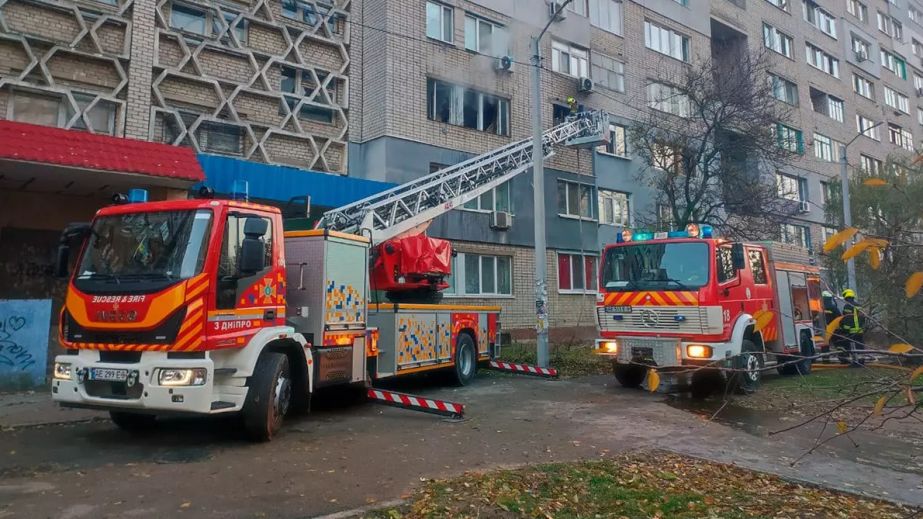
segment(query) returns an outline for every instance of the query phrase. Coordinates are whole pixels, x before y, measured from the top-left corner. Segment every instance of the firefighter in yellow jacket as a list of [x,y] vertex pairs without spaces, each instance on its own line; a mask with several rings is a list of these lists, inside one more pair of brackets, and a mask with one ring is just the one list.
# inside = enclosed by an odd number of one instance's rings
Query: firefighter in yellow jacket
[[[844,304],[842,312],[843,319],[840,323],[840,335],[843,336],[850,363],[854,365],[860,364],[860,360],[858,355],[855,350],[865,349],[864,342],[864,333],[865,317],[860,305],[856,301],[856,294],[854,290],[850,289],[845,289],[842,293]],[[840,357],[841,362],[846,363],[845,355]]]

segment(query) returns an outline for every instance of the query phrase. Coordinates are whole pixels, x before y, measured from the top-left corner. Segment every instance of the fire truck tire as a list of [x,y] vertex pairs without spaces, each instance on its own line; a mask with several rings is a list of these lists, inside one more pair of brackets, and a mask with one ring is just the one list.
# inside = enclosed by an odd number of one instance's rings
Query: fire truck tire
[[138,413],[121,411],[110,411],[110,417],[113,423],[122,430],[133,432],[141,432],[151,429],[156,423],[156,415]]
[[263,352],[260,356],[253,374],[248,380],[248,391],[242,413],[243,423],[246,434],[252,441],[270,441],[281,428],[283,420],[291,405],[292,399],[292,382],[290,374],[288,359],[285,354],[274,352]]
[[469,384],[474,379],[477,368],[477,364],[474,341],[468,333],[462,333],[457,336],[456,347],[454,373],[454,380],[457,385],[462,386]]
[[636,365],[626,365],[612,362],[614,376],[623,387],[630,388],[638,388],[644,381],[647,374],[648,368]]
[[747,338],[742,341],[741,353],[735,360],[733,367],[739,371],[732,372],[730,379],[731,385],[738,394],[753,394],[759,387],[762,376],[762,372],[764,365],[763,354],[755,344]]

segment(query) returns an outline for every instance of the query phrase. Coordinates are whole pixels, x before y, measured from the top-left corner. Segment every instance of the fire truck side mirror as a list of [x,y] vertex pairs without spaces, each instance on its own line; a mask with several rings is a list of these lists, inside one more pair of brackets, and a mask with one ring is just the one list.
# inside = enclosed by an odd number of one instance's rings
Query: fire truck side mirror
[[54,271],[54,275],[59,278],[68,278],[70,274],[70,254],[71,248],[70,244],[75,241],[82,243],[89,235],[91,231],[90,225],[86,223],[73,223],[66,226],[61,235],[55,260]]
[[741,270],[745,268],[745,253],[744,249],[743,244],[739,243],[733,243],[731,250],[731,257],[733,268],[736,270]]
[[70,247],[67,243],[61,243],[58,247],[55,264],[55,276],[59,278],[65,279],[69,277]]

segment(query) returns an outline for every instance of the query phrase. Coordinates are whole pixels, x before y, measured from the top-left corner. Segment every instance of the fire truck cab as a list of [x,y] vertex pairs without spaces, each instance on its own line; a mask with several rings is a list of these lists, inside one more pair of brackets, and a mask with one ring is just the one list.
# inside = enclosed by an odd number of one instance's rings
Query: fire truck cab
[[808,252],[797,247],[769,242],[741,243],[714,237],[711,227],[692,224],[682,231],[656,233],[623,231],[615,243],[604,248],[600,264],[600,289],[597,299],[597,323],[601,338],[596,341],[596,353],[611,359],[616,378],[626,387],[640,386],[651,367],[665,374],[673,385],[691,385],[694,393],[705,391],[722,372],[698,367],[737,368],[728,376],[737,389],[747,392],[757,389],[764,369],[775,365],[782,374],[809,373],[814,352],[825,345],[814,331],[824,329],[819,269],[812,264]]

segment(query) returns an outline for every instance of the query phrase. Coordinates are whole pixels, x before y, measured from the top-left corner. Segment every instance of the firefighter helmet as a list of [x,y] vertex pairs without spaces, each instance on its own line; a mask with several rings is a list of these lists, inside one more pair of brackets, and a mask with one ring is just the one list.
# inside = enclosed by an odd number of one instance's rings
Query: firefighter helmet
[[856,294],[854,290],[850,289],[846,289],[842,292],[842,296],[844,299],[855,298]]

